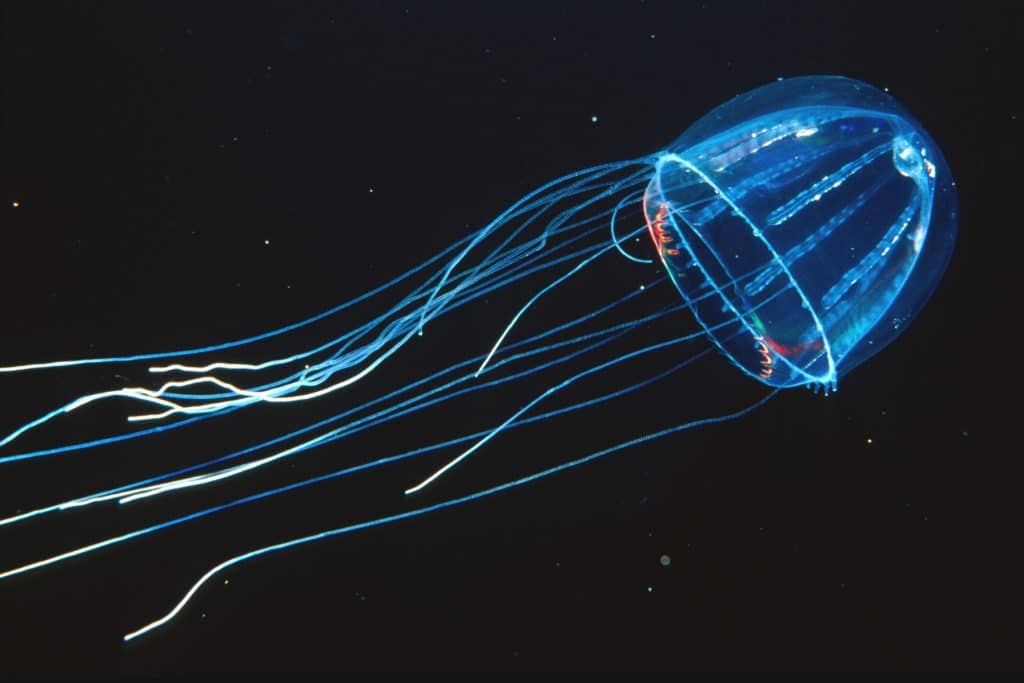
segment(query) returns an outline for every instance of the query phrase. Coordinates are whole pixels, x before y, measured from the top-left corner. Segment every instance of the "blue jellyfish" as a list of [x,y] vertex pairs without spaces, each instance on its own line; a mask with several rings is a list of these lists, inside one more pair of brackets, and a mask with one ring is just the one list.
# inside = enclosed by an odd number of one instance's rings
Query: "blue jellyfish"
[[[0,463],[51,459],[76,451],[120,445],[262,405],[340,401],[357,387],[362,392],[340,412],[252,446],[27,510],[6,511],[0,526],[32,524],[35,518],[106,504],[130,505],[227,481],[376,427],[401,425],[403,419],[460,397],[490,396],[525,387],[531,395],[489,427],[245,495],[13,567],[0,567],[3,580],[266,498],[426,454],[447,451],[448,457],[405,491],[413,497],[506,432],[638,392],[715,350],[765,390],[755,402],[732,412],[687,420],[491,486],[352,524],[292,538],[228,558],[202,575],[166,614],[124,636],[130,640],[170,622],[213,576],[256,556],[456,506],[531,482],[653,439],[747,414],[785,388],[801,386],[833,392],[841,378],[899,336],[934,291],[952,254],[957,224],[955,182],[937,144],[898,102],[872,86],[844,77],[816,76],[780,80],[737,97],[709,112],[662,152],[567,174],[527,194],[481,228],[404,274],[317,316],[249,338],[179,351],[23,364],[0,368],[6,374],[103,364],[147,364],[155,383],[91,393],[72,399],[0,437]],[[452,312],[538,281],[526,290],[489,347],[463,353],[453,347],[437,368],[418,359],[404,364],[417,338],[443,325]],[[652,280],[607,302],[572,298],[579,309],[556,322],[542,303],[586,276],[601,261],[645,263]],[[126,427],[82,441],[34,444],[59,430],[66,415],[112,399],[143,408],[129,413]],[[383,311],[306,350],[253,362],[263,342],[318,324],[356,307]],[[603,393],[558,404],[566,388],[656,354],[668,360],[647,376],[632,376]],[[670,280],[683,300],[638,315],[630,307]],[[687,308],[700,325],[689,335],[668,324],[662,338],[640,337],[654,322],[678,320]],[[372,390],[385,365],[400,368],[404,380]],[[651,258],[632,253],[644,232],[654,241]],[[244,359],[225,357],[244,348]],[[703,351],[686,351],[706,339]]]

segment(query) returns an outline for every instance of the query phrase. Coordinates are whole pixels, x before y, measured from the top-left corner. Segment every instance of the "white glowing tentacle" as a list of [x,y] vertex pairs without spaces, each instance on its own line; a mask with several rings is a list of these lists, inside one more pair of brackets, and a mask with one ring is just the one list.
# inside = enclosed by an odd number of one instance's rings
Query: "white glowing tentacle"
[[[302,385],[302,382],[295,382],[263,391],[254,391],[242,389],[229,383],[223,383],[223,386],[230,387],[244,399],[253,399],[274,403],[285,403],[301,401],[321,397],[351,385],[362,379],[374,370],[385,360],[407,342],[415,333],[414,329],[365,368],[349,378],[315,391],[303,394],[283,396],[276,395],[293,386]],[[134,421],[160,419],[179,412],[185,413],[206,412],[237,404],[240,398],[197,405],[195,406],[177,406],[161,413],[133,416],[128,419]]]
[[[105,499],[117,498],[120,504],[124,504],[176,490],[200,486],[226,479],[263,466],[275,461],[310,448],[331,436],[326,434],[263,458],[212,473],[187,477],[162,484],[145,486],[135,490],[122,491],[105,497]],[[101,499],[93,499],[88,502],[93,502]]]
[[81,397],[70,403],[63,408],[62,412],[69,413],[97,400],[114,397],[118,397],[131,398],[147,402],[168,406],[177,405],[171,401],[152,394],[151,392],[137,391],[134,389],[123,389],[101,392]]
[[195,366],[180,364],[173,364],[162,366],[152,366],[147,369],[151,373],[165,373],[177,371],[192,373],[197,373],[208,372],[219,369],[232,370],[248,370],[257,371],[299,360],[296,358],[290,359],[276,359],[257,364],[251,364],[228,362],[215,362],[202,366]]
[[610,246],[599,251],[595,254],[582,261],[571,270],[548,285],[530,299],[516,314],[505,328],[477,371],[474,376],[479,377],[513,327],[530,306],[546,293],[569,278],[591,262],[614,247]]
[[184,607],[198,590],[203,586],[208,579],[230,566],[248,559],[249,554],[245,554],[227,560],[219,564],[207,572],[198,580],[173,609],[164,616],[135,631],[129,633],[123,636],[123,641],[129,641],[161,626],[173,619]]
[[503,492],[604,457],[613,453],[677,432],[703,425],[727,422],[741,417],[751,412],[779,393],[780,389],[776,388],[753,404],[724,416],[699,419],[638,437],[532,474],[485,489],[430,505],[285,541],[246,552],[223,561],[202,575],[168,613],[144,626],[123,636],[123,641],[129,641],[160,627],[175,618],[210,579],[227,568],[259,556],[313,542],[391,523],[459,505]]

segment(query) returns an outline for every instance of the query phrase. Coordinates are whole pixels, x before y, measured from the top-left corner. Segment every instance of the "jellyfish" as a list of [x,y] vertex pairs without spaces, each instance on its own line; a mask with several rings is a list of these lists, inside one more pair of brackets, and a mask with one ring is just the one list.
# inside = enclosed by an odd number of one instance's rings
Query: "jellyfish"
[[[61,458],[79,452],[130,445],[242,411],[292,404],[331,406],[329,416],[236,450],[151,471],[146,476],[27,509],[1,511],[0,527],[31,525],[41,516],[81,514],[83,508],[107,505],[134,506],[236,480],[375,428],[399,429],[420,414],[457,399],[477,401],[509,395],[517,401],[498,422],[403,451],[343,463],[344,467],[245,493],[56,554],[0,569],[3,581],[281,494],[433,454],[434,459],[403,492],[416,502],[398,511],[264,545],[226,559],[204,573],[165,614],[123,636],[129,641],[171,622],[213,577],[252,558],[469,503],[568,470],[643,443],[706,425],[739,419],[789,387],[836,391],[839,380],[899,336],[935,291],[952,253],[957,225],[956,185],[939,148],[919,123],[891,96],[865,83],[836,75],[781,79],[720,104],[658,153],[569,173],[523,196],[482,227],[402,275],[318,315],[244,339],[173,351],[0,366],[0,375],[55,372],[78,366],[145,367],[152,382],[84,394],[0,435],[0,464],[30,461],[54,477]],[[728,413],[695,417],[468,492],[430,497],[435,484],[509,432],[641,393],[654,382],[685,382],[684,369],[707,357],[722,359],[720,372],[738,372],[764,391],[756,400]],[[487,347],[461,349],[456,331],[441,332],[453,315],[509,294],[518,301]],[[649,281],[609,300],[588,300],[586,282],[599,263],[647,270]],[[61,441],[61,421],[111,402],[131,408],[114,432]],[[307,348],[264,356],[313,329],[328,337]],[[567,390],[599,376],[616,378],[604,391],[585,397]],[[672,304],[643,308],[659,285],[671,282]],[[657,357],[656,371],[643,374],[628,369],[636,359]],[[344,329],[334,327],[341,313],[371,311]],[[425,352],[414,347],[424,335],[441,335],[442,343]],[[688,314],[697,325],[684,335],[673,322]],[[556,311],[543,305],[569,289]]]

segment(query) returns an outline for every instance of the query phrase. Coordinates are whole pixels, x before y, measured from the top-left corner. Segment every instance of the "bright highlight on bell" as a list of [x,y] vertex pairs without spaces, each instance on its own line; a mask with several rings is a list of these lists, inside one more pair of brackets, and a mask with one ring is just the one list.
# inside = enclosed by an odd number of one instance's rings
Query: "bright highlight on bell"
[[[33,518],[104,504],[144,505],[145,500],[231,479],[376,426],[385,425],[457,397],[526,385],[533,396],[491,427],[245,496],[14,567],[0,568],[3,580],[272,496],[453,447],[453,456],[404,491],[415,496],[506,432],[637,392],[668,377],[685,386],[682,370],[709,351],[717,351],[737,370],[768,388],[758,401],[732,413],[677,423],[506,482],[402,512],[291,539],[228,558],[204,574],[168,613],[124,636],[130,640],[170,622],[213,576],[253,557],[471,502],[672,433],[741,417],[789,386],[834,390],[842,377],[898,337],[936,289],[953,250],[957,225],[955,183],[937,144],[892,97],[864,83],[841,77],[817,76],[778,81],[737,97],[708,113],[665,149],[651,155],[574,172],[542,186],[511,205],[487,225],[398,278],[312,318],[242,340],[171,352],[22,364],[0,368],[0,375],[98,364],[142,364],[157,382],[82,395],[0,435],[0,464],[38,459],[51,478],[62,454],[150,437],[261,404],[338,400],[351,386],[371,384],[384,363],[407,371],[407,382],[328,418],[239,451],[24,512],[1,511],[0,526],[33,523]],[[469,357],[443,358],[444,369],[424,373],[403,365],[403,351],[412,339],[444,324],[445,315],[538,276],[547,284],[524,291],[489,345]],[[230,352],[319,323],[354,305],[386,300],[380,314],[314,348],[251,364],[231,359]],[[568,282],[583,280],[601,259],[624,269],[647,269],[644,283],[609,301],[579,299],[566,320],[549,321],[542,304]],[[60,417],[114,398],[135,404],[124,431],[81,442],[60,442]],[[668,359],[658,372],[573,404],[555,405],[561,391],[583,380],[657,353]],[[650,294],[668,275],[683,301],[637,318],[627,308]],[[654,321],[688,314],[701,325],[698,333],[657,338],[645,336]],[[44,449],[17,451],[19,439],[44,427],[58,442]],[[523,319],[547,323],[543,332],[518,335]],[[654,254],[632,253],[644,232],[653,240]],[[624,340],[630,345],[610,355],[609,347]]]

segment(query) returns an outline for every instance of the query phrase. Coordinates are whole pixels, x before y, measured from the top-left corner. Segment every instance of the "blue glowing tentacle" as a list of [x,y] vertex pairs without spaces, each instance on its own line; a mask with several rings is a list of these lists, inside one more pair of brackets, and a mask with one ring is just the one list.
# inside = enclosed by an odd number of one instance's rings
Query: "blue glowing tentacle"
[[[274,402],[272,396],[285,390],[309,385],[302,382],[294,382],[287,384],[275,383],[261,387],[256,391],[245,390],[212,377],[201,377],[181,382],[169,382],[156,390],[134,387],[86,395],[47,413],[15,430],[0,441],[0,447],[7,445],[26,433],[55,418],[102,398],[119,397],[132,398],[161,404],[168,408],[165,412],[131,416],[130,421],[161,419],[176,413],[197,414],[221,412],[229,407],[239,407],[263,400]],[[167,389],[202,383],[216,383],[230,390],[235,399],[203,404],[196,406],[184,406],[159,398]],[[545,264],[538,265],[515,277],[493,282],[475,292],[460,305],[541,269],[553,266],[599,247],[591,246]],[[334,363],[333,371],[324,375],[325,379],[340,370],[351,366],[393,339],[394,328],[391,327],[372,344],[365,346],[354,358],[342,363]],[[0,464],[24,458],[20,456],[0,457]],[[308,394],[300,397],[275,399],[282,402],[315,397]],[[413,312],[406,315],[403,319],[411,321],[417,315]],[[383,357],[390,356],[398,347],[395,347]],[[375,368],[383,358],[382,356],[370,369]],[[352,383],[338,385],[332,391]],[[379,316],[372,324],[386,316]],[[191,395],[182,395],[186,398],[195,398]],[[356,379],[366,374],[364,370]],[[319,392],[314,395],[321,395],[328,392]],[[49,454],[62,451],[50,451]],[[336,341],[324,346],[333,345]],[[298,372],[294,377],[301,376]]]
[[[559,184],[579,177],[592,175],[598,177],[611,172],[617,168],[617,164],[605,164],[569,174],[549,182],[526,195],[500,214],[483,228],[475,233],[469,243],[443,270],[440,281],[425,303],[422,312],[419,325],[420,334],[427,319],[426,314],[437,293],[444,285],[455,268],[475,246],[488,236],[498,227],[506,222],[507,218],[522,207],[527,205],[534,206],[527,201],[541,195]],[[544,197],[542,206],[550,205],[550,198]]]
[[[326,481],[346,476],[432,452],[478,438],[486,434],[490,430],[484,430],[376,460],[352,466],[237,499],[118,536],[107,539],[0,573],[0,580],[57,563],[146,535],[252,502]],[[508,427],[513,428],[530,424],[619,397],[647,386],[680,370],[710,352],[713,346],[650,378],[607,394],[518,421]]]
[[[287,450],[243,465],[161,484],[158,482],[237,458],[252,452],[273,446],[357,412],[358,407],[288,434],[212,460],[87,496],[19,514],[0,520],[0,526],[11,524],[50,512],[70,509],[112,500],[126,503],[137,494],[155,491],[163,492],[195,486],[225,478],[224,473],[236,474],[253,469],[252,463],[262,466],[278,460],[356,433],[362,429],[375,426],[464,394],[504,383],[532,374],[570,358],[564,357],[554,361],[510,376],[427,400],[432,396],[468,379],[467,375],[425,392],[401,403],[320,435]],[[376,403],[409,389],[405,387],[371,402]],[[555,346],[562,346],[568,342],[560,342],[537,351],[546,351]],[[423,383],[449,371],[445,370],[417,383]],[[583,351],[592,350],[604,344],[596,344]],[[519,356],[533,355],[532,351]],[[585,337],[598,336],[600,332]],[[498,364],[512,360],[507,358]]]
[[[276,359],[257,364],[251,364],[216,362],[199,366],[179,364],[151,367],[150,372],[168,372],[172,371],[193,372],[207,372],[217,369],[240,370],[251,370],[256,371],[304,359],[340,342],[345,339],[355,336],[373,327],[380,321],[392,315],[406,305],[410,305],[418,299],[427,297],[431,289],[429,281],[393,307],[390,311],[339,338],[330,341],[314,349],[281,359]],[[515,251],[503,255],[504,261],[496,265],[497,270],[532,254],[543,243],[544,237],[539,237],[532,241],[539,243],[522,245]],[[599,218],[599,216],[593,219],[588,218],[565,227],[570,229]],[[468,277],[472,274],[460,274],[448,279],[451,281],[462,276]],[[519,214],[512,214],[507,220],[515,217]],[[546,208],[541,208],[538,213],[542,213]],[[431,279],[440,275],[436,273]],[[528,220],[534,220],[536,216]]]
[[[527,376],[562,363],[585,353],[593,351],[622,336],[616,335],[570,354],[518,373],[489,382],[460,389],[441,396],[436,395],[469,379],[468,375],[464,376],[349,424],[318,436],[297,446],[261,459],[215,472],[173,481],[167,484],[140,486],[136,488],[121,487],[108,495],[99,494],[61,505],[63,509],[115,499],[122,504],[176,490],[195,487],[222,480],[263,466],[320,445],[349,436],[462,395],[499,385]],[[608,329],[550,345],[536,351],[525,352],[499,362],[498,366],[522,357],[534,355],[539,352],[623,330],[627,332],[646,322],[675,312],[680,307],[676,307]],[[8,520],[0,520],[1,525]]]
[[[54,418],[100,398],[118,396],[158,402],[171,409],[162,413],[135,416],[128,418],[134,421],[164,417],[179,412],[195,414],[220,412],[231,406],[226,402],[194,406],[187,410],[180,406],[156,400],[160,396],[166,396],[169,388],[181,388],[190,384],[172,384],[155,391],[139,388],[128,388],[112,392],[87,396],[76,400],[65,406],[54,410],[14,431],[0,442],[1,447],[11,442],[28,431]],[[149,369],[153,372],[166,372],[172,370],[181,370],[193,372],[204,371],[214,368],[259,370],[299,360],[339,342],[340,338],[303,353],[259,364],[214,363],[203,366],[188,366],[177,364],[162,367],[158,366]],[[289,389],[312,385],[316,383],[306,381],[309,372],[304,371],[279,382],[263,386],[248,392],[232,385],[228,388],[232,393],[226,396],[243,396],[247,394],[249,398],[275,396]],[[146,354],[137,356],[101,359],[89,359],[89,362],[108,362],[146,359],[181,354],[173,352],[169,354]],[[331,310],[335,311],[364,299],[414,273],[418,267],[384,286]],[[77,361],[41,365],[17,366],[0,370],[13,370],[76,364],[84,364]],[[174,394],[175,398],[190,400],[196,397],[190,394]],[[195,384],[219,381],[215,378],[201,378]],[[236,405],[248,405],[255,401],[249,400],[230,402]],[[219,346],[192,350],[197,353],[223,347]],[[414,294],[401,303],[397,308],[417,298]],[[299,376],[299,381],[287,385],[288,380]],[[239,344],[258,340],[254,337],[247,340],[242,340]],[[386,314],[374,320],[379,321],[386,318]],[[210,395],[204,394],[201,398],[210,399]],[[376,322],[372,322],[361,329],[372,326]],[[281,328],[280,332],[295,328]],[[320,316],[309,320],[318,320],[324,316]]]
[[[472,271],[474,278],[481,267],[486,266],[496,254],[502,253],[507,246],[521,233],[556,203],[574,196],[594,190],[608,190],[608,181],[598,177],[595,181],[593,187],[587,187],[583,182],[573,186],[571,194],[564,192],[538,203],[540,207],[535,214],[526,220],[515,230],[490,254],[482,259],[481,263]],[[529,248],[536,251],[544,249],[548,238],[558,234],[562,229],[567,215],[573,210],[567,209],[550,221],[540,236],[530,242],[537,242]],[[636,173],[614,184],[614,188],[620,188],[635,182],[642,177],[650,176],[648,171]],[[600,220],[607,212],[567,226],[577,225],[581,223]]]
[[130,362],[195,355],[237,347],[272,338],[317,322],[370,298],[394,286],[442,259],[472,238],[471,234],[459,240],[427,260],[393,279],[341,304],[303,320],[266,332],[241,339],[207,346],[156,353],[152,353],[27,364],[0,367],[0,373],[7,373],[31,370],[124,362]]
[[205,583],[225,569],[253,558],[308,543],[419,516],[431,512],[455,506],[502,492],[584,464],[608,455],[670,434],[705,425],[725,422],[739,418],[758,408],[777,394],[780,389],[776,389],[754,403],[738,411],[722,416],[695,420],[639,437],[518,479],[469,494],[412,510],[382,517],[365,522],[345,526],[271,545],[238,555],[219,564],[207,572],[188,590],[183,598],[164,616],[124,636],[124,641],[130,641],[167,623],[179,613]]
[[[617,336],[551,362],[496,380],[462,389],[440,396],[435,395],[466,380],[470,377],[464,376],[374,414],[363,417],[351,424],[327,432],[285,452],[227,470],[218,471],[207,481],[200,481],[205,475],[178,480],[171,485],[148,485],[152,480],[138,482],[138,486],[130,485],[55,506],[56,509],[67,509],[112,500],[126,503],[145,497],[137,494],[186,488],[226,478],[223,474],[230,471],[232,475],[253,469],[250,465],[254,463],[260,466],[357,433],[462,395],[515,380],[569,360],[583,353],[595,350],[621,336]],[[686,305],[680,305],[643,318],[618,325],[610,328],[546,346],[541,349],[521,353],[502,360],[496,366],[564,346],[635,327],[658,317],[669,315]],[[0,525],[19,519],[12,518],[8,520],[0,520]],[[565,411],[561,409],[544,415],[550,416]],[[189,482],[187,486],[179,486],[177,482]],[[487,434],[486,430],[476,435],[483,436]],[[578,406],[592,404],[586,401]],[[688,363],[706,352],[702,352]],[[20,518],[29,515],[25,512]]]
[[[537,247],[538,249],[546,243],[546,238],[555,233],[574,216],[578,214],[599,200],[619,192],[624,185],[636,183],[635,178],[640,174],[635,174],[628,179],[609,185],[605,183],[595,189],[601,189],[600,193],[584,201],[579,201],[572,207],[564,210],[550,221],[546,227]],[[557,195],[544,198],[544,204],[537,216],[555,203],[566,197],[575,196],[592,188],[581,191],[575,186],[562,195]],[[480,270],[498,250],[484,258],[482,263],[472,270],[469,279],[475,281],[490,271],[490,266],[482,274]],[[428,309],[422,309],[419,334],[422,334],[422,327],[425,320],[436,316],[428,314]],[[523,229],[525,225],[514,231],[513,236]],[[580,235],[577,239],[581,239],[584,235]],[[436,291],[440,290],[440,284]],[[534,220],[535,216],[529,220]]]
[[[30,459],[112,444],[131,439],[139,438],[167,430],[186,426],[213,416],[209,414],[190,418],[167,425],[162,425],[130,433],[57,447],[0,457],[0,464]],[[63,408],[59,408],[19,429],[11,438],[5,439],[4,443],[8,443],[21,434],[63,413]],[[634,292],[600,310],[566,324],[570,326],[581,323],[598,314],[606,311],[636,295],[639,292]],[[526,344],[568,327],[555,328],[521,343]],[[242,406],[236,406],[222,410],[222,412],[232,412]],[[481,296],[491,289],[485,289],[477,295]],[[567,258],[576,257],[574,253]],[[476,358],[467,362],[476,362]],[[507,282],[502,280],[499,285]],[[518,348],[520,343],[513,345]]]
[[[600,190],[596,195],[582,202],[577,202],[574,206],[565,209],[557,216],[552,219],[544,230],[543,238],[556,234],[563,225],[570,219],[598,201],[615,195],[641,182],[646,183],[649,179],[649,174],[646,169],[609,185],[606,181],[593,188],[587,188],[583,191]],[[636,194],[629,194],[614,208],[610,210],[612,221],[624,202],[632,198],[636,199]],[[513,233],[496,251],[500,250],[517,234],[526,226],[524,225]],[[596,222],[609,213],[607,211],[588,221]],[[486,264],[493,254],[485,258],[481,265]],[[559,199],[553,199],[552,204]]]
[[[452,251],[469,238],[467,237],[402,275],[362,295],[311,318],[259,335],[231,342],[185,350],[125,356],[0,367],[0,372],[11,372],[35,369],[118,362],[125,362],[175,357],[231,348],[270,338],[315,322],[373,296],[406,279]],[[169,387],[165,386],[155,392],[144,389],[125,389],[82,397],[50,412],[16,430],[0,441],[0,447],[10,443],[26,432],[37,427],[54,418],[103,397],[120,396],[167,404],[157,399],[161,395],[165,395]],[[157,366],[149,369],[153,372],[167,372],[172,370],[203,371],[214,368],[259,370],[300,360],[340,342],[334,340],[312,350],[284,358],[253,365],[247,364],[219,363],[202,366],[186,366],[178,364],[162,367]],[[219,413],[231,407],[239,407],[250,404],[252,400],[243,400],[232,405],[218,404],[199,407],[189,411],[194,414]],[[271,384],[257,388],[251,395],[266,395],[281,385]],[[164,417],[182,410],[173,406],[171,410],[158,415]],[[153,419],[155,415],[134,416],[134,420]],[[0,463],[22,458],[16,456],[0,459]],[[502,215],[515,216],[516,212],[509,210]],[[203,382],[217,381],[216,378],[202,378]],[[178,398],[193,398],[192,395],[174,395]],[[292,376],[306,377],[305,371]],[[188,384],[175,384],[170,387],[182,387]],[[173,426],[183,426],[187,421],[182,421]],[[294,386],[308,386],[303,381]],[[147,429],[135,434],[151,433]],[[64,452],[61,448],[50,452]],[[430,297],[436,296],[436,287]],[[410,302],[409,296],[403,303]],[[233,393],[242,394],[246,392],[239,391]],[[386,315],[375,319],[382,320]]]
[[[596,175],[608,173],[636,164],[645,164],[650,162],[647,158],[601,165],[568,174],[545,184],[524,196],[476,234],[471,241],[446,267],[435,292],[441,289],[454,269],[472,249],[493,231],[494,226],[499,225],[512,210],[563,182],[584,177],[592,177]],[[427,319],[426,314],[435,296],[433,292],[424,307],[420,322],[419,331],[422,335],[422,328]]]
[[[295,448],[227,469],[153,486],[143,486],[136,489],[119,488],[114,495],[94,496],[79,501],[84,504],[117,498],[122,503],[185,488],[191,488],[222,480],[269,464],[319,445],[351,435],[460,396],[524,377],[565,362],[581,355],[595,350],[617,339],[637,326],[656,318],[668,315],[684,307],[680,305],[643,318],[569,340],[549,345],[537,350],[519,354],[499,362],[497,366],[529,355],[623,330],[620,334],[599,341],[589,346],[527,370],[486,383],[473,385],[437,397],[440,392],[451,388],[470,379],[471,375],[463,376],[385,409],[359,419],[349,424],[317,437]],[[684,342],[687,338],[677,338],[666,344]],[[700,337],[704,333],[696,333],[688,338]],[[66,503],[63,508],[74,506]],[[354,410],[344,413],[349,416]],[[216,460],[223,461],[225,456]],[[332,421],[343,416],[336,416]]]
[[[61,453],[88,447],[108,444],[127,439],[140,437],[167,429],[192,424],[196,418],[169,425],[118,436],[77,444],[4,457],[0,458],[0,464],[35,457],[39,457]],[[476,298],[510,282],[542,269],[573,258],[588,251],[599,247],[599,245],[578,251],[549,263],[533,267],[516,277],[492,283],[474,293],[472,298]],[[32,422],[16,431],[12,436],[5,439],[4,443],[8,443],[29,429],[33,428],[50,419],[65,412],[64,408],[60,408]],[[222,412],[233,409],[252,403],[254,399],[247,399],[242,403],[230,406],[200,409],[194,408],[193,413],[206,412]],[[459,304],[468,303],[468,300]],[[267,385],[272,387],[277,385]]]
[[509,424],[518,417],[541,401],[582,378],[588,376],[629,359],[670,346],[691,341],[704,335],[702,331],[641,348],[587,369],[572,376],[545,391],[521,408],[484,438],[437,470],[418,484],[404,491],[407,495],[420,491],[470,455],[499,433]]
[[[327,388],[298,396],[278,396],[280,389],[264,392],[252,392],[239,389],[238,394],[242,396],[249,396],[258,397],[269,402],[290,402],[317,397],[351,384],[353,380],[350,379]],[[466,303],[477,298],[483,294],[496,289],[504,285],[507,281],[501,281],[491,284],[481,292],[475,293],[459,303]],[[401,322],[412,320],[411,314],[393,322],[394,327],[389,328],[389,332],[394,332]],[[600,249],[600,245],[595,245],[581,250],[564,258],[575,258],[578,253]],[[554,263],[545,263],[537,267],[551,267]],[[389,339],[392,334],[386,334],[381,339]],[[398,346],[405,343],[408,339],[408,334]],[[376,366],[382,359],[378,359],[370,369]],[[452,297],[458,290],[445,296]],[[397,349],[393,348],[387,355],[392,353]],[[445,300],[444,296],[439,300]],[[357,375],[357,379],[363,375]],[[374,346],[375,349],[379,344]]]
[[[586,353],[593,351],[611,342],[630,331],[626,329],[618,334],[598,341],[588,346],[515,375],[460,389],[428,401],[422,400],[424,395],[416,396],[371,415],[361,418],[352,424],[340,427],[333,431],[316,437],[295,447],[252,461],[214,472],[177,480],[151,487],[139,492],[126,492],[119,497],[119,502],[126,503],[176,490],[201,486],[235,476],[267,465],[326,442],[327,437],[348,436],[363,430],[443,402],[461,395],[504,383],[560,364]],[[431,396],[470,379],[473,375],[467,375],[424,393]]]
[[[544,399],[571,384],[579,379],[634,357],[678,343],[689,341],[703,335],[699,332],[642,348],[588,369],[568,378],[557,385],[548,389],[524,406],[504,423],[479,442],[452,460],[419,483],[405,491],[407,495],[421,490],[467,457],[501,431],[504,426]],[[762,307],[781,294],[776,293],[757,306]],[[734,280],[736,283],[752,274],[748,274]],[[726,321],[720,327],[731,325],[732,321]]]
[[[564,256],[534,265],[528,262],[524,270],[517,272],[512,276],[497,280],[483,279],[481,283],[472,282],[473,287],[464,298],[458,299],[456,303],[446,306],[446,297],[453,297],[456,292],[449,292],[438,299],[446,313],[501,288],[510,283],[545,269],[553,267],[563,262],[573,259],[599,249],[603,246],[598,244],[583,248]],[[409,321],[414,315],[410,314],[391,324],[395,325],[404,321]]]
[[[611,250],[610,246],[599,250],[594,254],[583,260],[568,272],[551,282],[528,300],[519,310],[505,328],[493,346],[476,372],[474,376],[479,377],[510,331],[526,311],[531,306],[546,293],[564,282],[598,258]],[[641,229],[632,234],[637,234],[644,230]]]
[[[265,340],[296,330],[322,320],[370,298],[404,281],[437,262],[474,238],[472,233],[457,241],[440,252],[402,274],[356,297],[311,317],[270,331],[236,340],[206,346],[162,352],[36,363],[23,364],[14,366],[0,366],[0,373],[11,373],[32,370],[102,364],[131,362],[196,355],[238,347]],[[517,215],[511,208],[502,215]],[[277,365],[292,360],[290,356],[288,361],[278,360]]]
[[[292,395],[276,395],[282,391],[280,387],[276,389],[264,392],[253,392],[237,388],[238,393],[246,399],[252,399],[265,402],[291,402],[316,398],[333,392],[351,385],[366,377],[388,358],[398,351],[413,335],[414,330],[406,335],[378,357],[365,368],[353,375],[322,389],[298,396]],[[175,405],[161,413],[138,416],[134,416],[129,420],[154,419],[160,419],[179,412],[187,413],[192,412],[197,408],[191,406],[185,407]],[[220,409],[226,406],[235,404],[240,401],[222,401],[217,403],[200,406],[199,409]]]
[[[598,248],[598,246],[591,246],[557,260],[539,264],[522,272],[518,273],[516,277],[509,277],[497,280],[486,280],[481,287],[476,281],[467,281],[466,285],[470,287],[465,294],[465,299],[457,299],[457,304],[445,307],[445,310],[453,309],[486,294],[536,271],[553,266],[562,261],[570,259],[588,251]],[[397,329],[403,322],[407,322],[417,315],[414,311],[390,323],[374,342],[366,345],[344,357],[345,362],[331,363],[332,367],[335,371],[340,367],[348,367],[358,362],[394,337]],[[595,231],[590,229],[582,235],[567,241],[549,251],[554,252]],[[460,292],[458,288],[454,291],[448,292],[441,298],[454,298],[455,294]],[[373,325],[366,325],[359,329],[360,333],[367,330]],[[371,322],[375,323],[387,316],[383,316]],[[450,279],[453,281],[460,276],[456,276]],[[493,271],[488,271],[486,275],[491,275]],[[325,377],[329,375],[333,373],[325,373]]]
[[[0,526],[50,512],[121,497],[135,490],[147,490],[155,487],[148,485],[244,456],[255,451],[274,446],[355,414],[374,405],[393,399],[405,392],[433,381],[447,374],[477,362],[479,356],[454,365],[339,414],[287,434],[214,459],[104,491],[0,520]],[[352,433],[353,427],[368,419],[376,420],[370,427],[385,421],[390,412],[395,417],[453,398],[452,394],[424,403],[430,397],[468,379],[468,375],[430,390],[389,408],[361,419],[357,422],[331,432],[340,438]],[[626,322],[612,327],[513,355],[498,362],[495,367],[569,345],[583,342],[621,330],[643,324],[661,316],[671,314],[684,306],[680,305],[637,320]],[[594,318],[639,295],[637,290],[601,308],[520,342],[510,345],[509,349],[523,347]],[[502,379],[477,386],[471,390],[481,389],[523,377],[545,369],[553,364],[548,363]],[[419,405],[396,416],[394,412],[412,404],[420,400]],[[646,286],[648,290],[665,280],[661,278]]]
[[[85,499],[85,504],[117,499],[120,505],[178,490],[196,487],[223,480],[349,436],[459,396],[502,384],[560,364],[586,353],[596,350],[650,319],[670,314],[673,308],[642,319],[583,336],[579,339],[591,338],[621,329],[625,331],[585,348],[531,369],[486,383],[463,388],[441,396],[435,395],[466,380],[468,375],[377,413],[364,417],[349,425],[332,430],[284,451],[220,471],[173,481],[167,484],[123,490],[114,495]],[[545,413],[543,417],[549,417],[601,401],[592,399],[564,408]],[[687,365],[710,351],[710,347],[681,363],[677,368]],[[601,400],[611,399],[627,390],[623,389],[604,396]],[[579,341],[575,339],[550,345],[543,350]],[[493,430],[483,430],[473,437],[493,436]],[[531,419],[514,422],[518,425],[537,420]],[[510,424],[507,420],[499,429],[507,428]],[[534,355],[528,351],[519,356]],[[385,458],[380,464],[393,461]],[[471,437],[465,437],[458,441],[467,440]],[[514,359],[505,359],[500,364]],[[368,466],[357,466],[361,470]],[[696,333],[693,337],[703,336]],[[684,340],[676,339],[672,343]]]
[[653,263],[653,259],[642,259],[632,256],[623,249],[617,236],[615,231],[617,215],[624,204],[629,201],[633,201],[643,194],[643,190],[638,193],[633,193],[625,197],[618,203],[613,211],[609,225],[611,240],[616,249],[625,257],[634,262],[646,264]]

